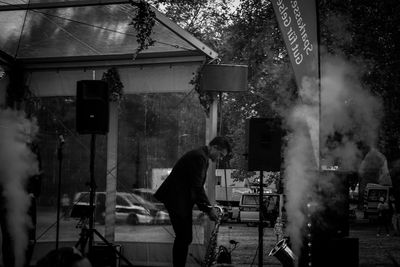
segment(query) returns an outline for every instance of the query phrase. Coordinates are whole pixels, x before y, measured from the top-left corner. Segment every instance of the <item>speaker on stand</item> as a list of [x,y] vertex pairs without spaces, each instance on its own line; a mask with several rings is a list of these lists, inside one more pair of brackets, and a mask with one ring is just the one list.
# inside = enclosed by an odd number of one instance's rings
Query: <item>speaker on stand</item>
[[108,132],[109,122],[109,99],[107,82],[99,80],[82,80],[77,82],[76,107],[76,129],[79,134],[105,134]]
[[[76,105],[76,129],[79,134],[91,134],[90,151],[90,179],[89,183],[90,191],[90,195],[89,202],[90,210],[94,211],[95,190],[97,186],[96,186],[94,174],[95,146],[96,134],[105,134],[108,132],[109,112],[108,84],[104,81],[98,80],[82,80],[77,82]],[[91,213],[88,219],[89,225],[87,230],[84,236],[82,231],[79,243],[83,254],[84,252],[87,241],[90,254],[93,246],[94,220],[94,215],[91,211]]]
[[[99,80],[82,80],[77,82],[76,107],[76,129],[79,134],[91,134],[90,153],[90,180],[89,184],[90,188],[89,214],[89,218],[84,218],[84,224],[78,241],[75,246],[81,250],[82,254],[85,254],[85,248],[88,244],[88,255],[92,262],[96,262],[95,256],[99,254],[100,246],[93,246],[94,234],[103,242],[107,248],[108,253],[106,257],[111,264],[115,259],[114,255],[118,255],[119,258],[125,261],[129,267],[133,267],[132,263],[123,255],[117,247],[106,240],[94,227],[94,207],[95,191],[96,187],[94,174],[95,144],[96,134],[107,134],[109,129],[109,98],[107,82]],[[86,219],[88,219],[88,227],[86,227]],[[100,253],[104,255],[105,253]]]
[[282,158],[281,153],[282,140],[283,132],[281,128],[281,122],[279,119],[271,118],[252,118],[247,121],[246,129],[247,139],[246,137],[247,147],[248,171],[258,171],[262,170],[267,171],[274,171],[272,172],[280,171]]
[[248,169],[250,171],[260,171],[259,194],[259,210],[258,243],[258,266],[263,266],[263,217],[262,206],[264,205],[263,172],[266,171],[270,171],[275,172],[280,171],[281,165],[281,150],[282,136],[281,123],[279,119],[259,118],[252,118],[247,121],[246,129],[246,133]]

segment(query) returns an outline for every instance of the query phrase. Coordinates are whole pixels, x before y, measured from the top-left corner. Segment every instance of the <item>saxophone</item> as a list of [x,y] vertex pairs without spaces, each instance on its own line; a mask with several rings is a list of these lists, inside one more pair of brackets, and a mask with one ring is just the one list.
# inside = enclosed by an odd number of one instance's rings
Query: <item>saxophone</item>
[[223,211],[222,207],[216,205],[212,208],[216,208],[218,213],[218,219],[215,223],[215,225],[213,231],[212,231],[210,239],[207,246],[204,262],[202,262],[201,266],[204,267],[209,267],[213,265],[216,261],[218,253],[217,250],[217,241],[219,229],[219,227],[221,223],[223,215]]

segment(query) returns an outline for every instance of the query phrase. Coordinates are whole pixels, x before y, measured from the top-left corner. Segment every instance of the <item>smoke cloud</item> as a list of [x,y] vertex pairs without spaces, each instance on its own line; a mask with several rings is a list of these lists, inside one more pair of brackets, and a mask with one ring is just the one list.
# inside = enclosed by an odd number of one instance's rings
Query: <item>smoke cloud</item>
[[369,90],[363,87],[359,79],[361,72],[356,66],[337,57],[329,57],[323,66],[322,89],[322,112],[321,143],[326,145],[321,148],[327,165],[341,165],[343,169],[354,170],[361,159],[361,154],[357,147],[358,142],[362,142],[372,147],[376,145],[382,113],[382,104],[379,98],[371,94]]
[[[318,169],[338,169],[352,171],[356,171],[362,155],[357,145],[361,142],[373,146],[376,142],[381,117],[382,105],[379,99],[371,94],[369,90],[363,87],[360,81],[361,70],[354,65],[338,57],[328,56],[323,59],[321,69],[321,118],[319,111],[318,88],[313,80],[304,80],[300,92],[300,101],[291,111],[287,118],[288,130],[288,139],[285,151],[285,187],[287,199],[286,206],[288,218],[288,232],[291,238],[292,248],[295,254],[299,255],[305,239],[310,221],[310,217],[323,209],[322,203],[327,199],[321,199],[315,189],[322,184]],[[335,192],[335,181],[322,185],[326,189]]]
[[312,190],[315,179],[315,174],[319,164],[319,141],[318,137],[319,133],[319,117],[318,96],[316,82],[311,80],[305,80],[303,86],[300,90],[300,102],[295,106],[287,119],[289,130],[287,145],[285,153],[285,187],[287,199],[286,208],[288,219],[288,223],[287,230],[291,238],[292,248],[295,255],[300,255],[302,244],[303,232],[308,220],[308,213],[305,209],[308,201],[312,196]]
[[0,110],[0,184],[3,189],[2,196],[5,201],[7,212],[7,221],[10,234],[14,241],[13,246],[15,253],[15,266],[19,267],[23,266],[25,258],[25,253],[28,243],[28,237],[27,233],[28,227],[32,227],[32,223],[27,213],[30,203],[30,198],[25,189],[26,184],[29,177],[38,173],[38,163],[35,155],[31,151],[27,144],[32,141],[38,130],[37,123],[26,118],[24,113],[20,111],[6,110]]

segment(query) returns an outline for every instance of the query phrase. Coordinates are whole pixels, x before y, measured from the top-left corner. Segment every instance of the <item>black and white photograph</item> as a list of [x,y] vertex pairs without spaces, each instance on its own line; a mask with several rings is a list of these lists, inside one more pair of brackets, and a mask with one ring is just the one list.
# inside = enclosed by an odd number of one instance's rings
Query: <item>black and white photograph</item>
[[305,267],[400,267],[400,0],[344,0],[0,0],[0,267]]

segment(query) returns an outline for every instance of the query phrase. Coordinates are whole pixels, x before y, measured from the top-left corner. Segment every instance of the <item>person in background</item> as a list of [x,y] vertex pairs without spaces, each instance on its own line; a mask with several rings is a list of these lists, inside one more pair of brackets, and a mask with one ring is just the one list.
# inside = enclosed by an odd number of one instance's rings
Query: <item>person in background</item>
[[377,209],[378,209],[378,223],[377,236],[380,236],[382,228],[385,228],[386,232],[386,234],[388,237],[390,233],[389,229],[390,223],[390,214],[389,216],[390,211],[388,203],[385,199],[384,197],[380,197]]
[[69,196],[67,195],[69,194],[63,194],[61,201],[62,210],[64,219],[67,220],[69,219],[70,200]]
[[285,226],[283,225],[281,217],[277,217],[276,222],[274,226],[274,233],[276,236],[276,241],[279,242],[282,238],[283,240],[284,234],[283,228]]
[[390,217],[394,232],[393,235],[395,236],[399,236],[399,230],[400,224],[399,217],[399,213],[396,212],[396,208],[395,199],[393,195],[391,194],[389,198],[389,205]]
[[400,236],[400,213],[398,213],[394,211],[394,213],[392,217],[392,223],[394,230],[394,231],[393,235],[396,236]]
[[400,139],[397,140],[396,152],[390,165],[390,175],[392,182],[392,189],[394,201],[393,210],[392,223],[395,231],[394,234],[396,235],[400,235],[400,228],[399,230],[400,224]]
[[269,215],[268,213],[271,200],[270,197],[266,197],[268,198],[264,198],[263,201],[261,208],[262,216],[263,214],[263,220],[264,220],[268,219]]
[[377,149],[368,145],[363,144],[360,145],[360,149],[365,156],[362,161],[360,165],[358,170],[359,182],[359,207],[362,208],[363,204],[363,193],[367,184],[372,183],[384,185],[392,185],[390,174],[386,157]]
[[210,202],[204,190],[204,184],[206,179],[209,160],[215,162],[223,158],[229,154],[231,150],[229,142],[223,137],[217,136],[207,145],[188,152],[179,159],[174,166],[170,174],[164,181],[154,195],[158,200],[164,204],[169,214],[172,226],[175,233],[175,237],[172,254],[174,267],[180,267],[185,266],[189,246],[192,241],[192,210],[195,203],[199,209],[207,214],[211,220],[217,221],[218,217],[215,210],[211,206]]

